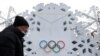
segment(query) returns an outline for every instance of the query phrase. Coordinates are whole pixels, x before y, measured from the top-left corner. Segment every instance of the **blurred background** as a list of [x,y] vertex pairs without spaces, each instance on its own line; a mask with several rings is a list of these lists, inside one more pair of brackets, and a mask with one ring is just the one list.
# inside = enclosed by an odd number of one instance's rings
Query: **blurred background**
[[[84,12],[88,11],[90,7],[94,5],[100,8],[99,4],[100,6],[100,0],[0,0],[0,11],[2,12],[0,12],[3,17],[6,18],[7,18],[8,14],[9,8],[11,5],[13,7],[16,13],[18,13],[22,12],[26,10],[33,11],[34,10],[33,7],[34,7],[40,3],[48,4],[51,3],[60,4],[58,3],[63,3],[71,7],[71,10],[75,11],[76,10],[83,11]],[[4,25],[0,25],[0,32],[3,28],[4,29],[5,26]],[[0,18],[0,22],[3,22],[3,19]],[[12,16],[14,15],[9,15]]]

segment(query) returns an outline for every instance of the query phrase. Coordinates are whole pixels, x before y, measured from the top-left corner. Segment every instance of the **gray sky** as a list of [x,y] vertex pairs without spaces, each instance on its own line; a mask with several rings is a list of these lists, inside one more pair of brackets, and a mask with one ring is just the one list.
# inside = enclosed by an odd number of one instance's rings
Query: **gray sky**
[[[0,0],[0,11],[2,11],[3,18],[4,16],[6,19],[7,15],[7,14],[9,7],[10,6],[14,7],[15,11],[18,13],[22,12],[23,11],[28,10],[32,11],[33,10],[32,7],[35,6],[40,3],[48,4],[49,3],[55,3],[56,4],[63,3],[69,6],[71,6],[72,11],[73,10],[76,10],[77,9],[81,11],[88,10],[89,10],[90,7],[94,5],[99,7],[100,8],[99,4],[100,6],[100,0]],[[0,30],[2,30],[3,26],[2,27],[1,25]],[[3,19],[0,19],[0,23],[2,20]]]

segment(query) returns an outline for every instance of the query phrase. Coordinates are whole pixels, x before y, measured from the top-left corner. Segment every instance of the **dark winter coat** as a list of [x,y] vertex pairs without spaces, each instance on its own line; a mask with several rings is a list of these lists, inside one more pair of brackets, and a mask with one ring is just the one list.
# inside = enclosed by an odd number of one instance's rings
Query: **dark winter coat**
[[23,51],[23,38],[21,38],[25,35],[23,33],[13,26],[12,25],[8,27],[1,32],[0,33],[0,56],[24,56]]

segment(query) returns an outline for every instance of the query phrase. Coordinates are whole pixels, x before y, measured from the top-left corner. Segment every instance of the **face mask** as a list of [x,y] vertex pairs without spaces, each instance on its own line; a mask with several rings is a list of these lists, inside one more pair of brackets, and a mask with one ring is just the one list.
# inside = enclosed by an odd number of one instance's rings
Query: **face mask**
[[23,31],[21,32],[25,35],[28,33]]

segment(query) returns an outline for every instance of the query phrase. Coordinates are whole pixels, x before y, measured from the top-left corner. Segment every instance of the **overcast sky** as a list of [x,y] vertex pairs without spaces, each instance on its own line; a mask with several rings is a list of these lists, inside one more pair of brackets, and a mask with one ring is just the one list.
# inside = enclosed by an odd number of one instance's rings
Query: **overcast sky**
[[9,6],[13,6],[16,10],[18,12],[22,11],[26,9],[32,9],[33,6],[35,6],[40,3],[46,3],[44,4],[53,3],[59,4],[60,3],[65,3],[67,5],[72,7],[72,9],[76,9],[83,10],[87,9],[93,5],[99,6],[100,8],[99,4],[100,6],[100,0],[0,0],[0,10],[3,11],[7,10]]
[[[9,7],[10,6],[14,7],[15,11],[18,13],[19,13],[26,10],[32,10],[32,7],[35,6],[40,3],[45,3],[46,4],[51,3],[60,4],[58,3],[63,3],[69,6],[71,6],[71,9],[75,10],[76,9],[81,10],[79,11],[89,10],[90,7],[94,5],[99,7],[100,9],[100,0],[0,0],[0,12],[1,10],[4,15],[2,15],[6,18]],[[3,27],[0,27],[0,31],[2,28]],[[0,21],[1,21],[1,20],[0,19]]]

